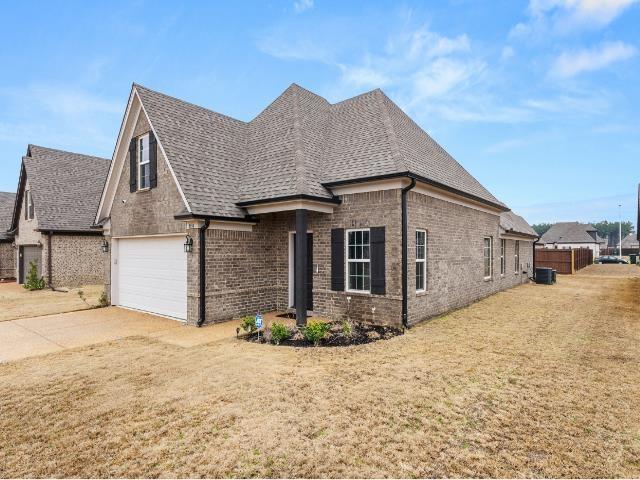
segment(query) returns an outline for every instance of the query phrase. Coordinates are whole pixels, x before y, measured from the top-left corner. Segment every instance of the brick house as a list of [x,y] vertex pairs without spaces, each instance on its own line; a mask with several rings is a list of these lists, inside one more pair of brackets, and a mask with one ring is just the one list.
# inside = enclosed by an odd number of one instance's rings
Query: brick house
[[598,235],[597,230],[594,225],[576,222],[558,222],[550,227],[540,238],[538,245],[542,248],[558,248],[562,249],[579,248],[588,248],[592,250],[593,260],[600,255],[600,248],[603,243],[603,239]]
[[402,326],[411,324],[527,281],[527,269],[531,269],[534,231],[487,190],[378,89],[335,104],[293,84],[252,121],[243,122],[133,84],[96,220],[96,226],[101,226],[110,245],[106,280],[113,304],[169,316],[194,324],[221,321],[257,312],[295,310],[298,323],[304,324],[309,314],[336,319],[345,318]]
[[13,247],[13,236],[9,233],[15,199],[15,194],[7,192],[0,192],[0,280],[6,279],[15,278],[16,267],[16,251]]
[[102,284],[104,277],[104,255],[101,250],[102,232],[91,227],[111,161],[106,159],[57,150],[29,144],[26,155],[22,159],[18,188],[12,215],[11,229],[17,252],[16,266],[18,283],[24,283],[31,261],[36,264],[38,272],[50,287],[73,287],[90,284]]

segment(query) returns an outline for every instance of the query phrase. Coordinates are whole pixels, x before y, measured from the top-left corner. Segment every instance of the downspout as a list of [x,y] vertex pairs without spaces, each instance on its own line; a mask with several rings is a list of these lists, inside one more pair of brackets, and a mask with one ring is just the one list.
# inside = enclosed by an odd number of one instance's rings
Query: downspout
[[407,193],[416,186],[416,179],[410,176],[411,183],[401,190],[402,237],[402,323],[404,328],[409,328],[408,315],[408,277],[407,273],[408,269],[408,225],[407,202]]
[[199,299],[199,317],[197,323],[197,327],[201,327],[205,320],[206,312],[206,255],[206,231],[210,224],[210,219],[205,219],[203,224],[199,229],[199,288],[200,292]]
[[47,238],[47,250],[48,248],[47,257],[48,282],[49,289],[56,291],[52,284],[52,237],[53,233],[49,231]]
[[536,280],[536,244],[538,243],[539,239],[538,237],[537,239],[533,241],[533,260],[532,277],[529,279],[535,282]]

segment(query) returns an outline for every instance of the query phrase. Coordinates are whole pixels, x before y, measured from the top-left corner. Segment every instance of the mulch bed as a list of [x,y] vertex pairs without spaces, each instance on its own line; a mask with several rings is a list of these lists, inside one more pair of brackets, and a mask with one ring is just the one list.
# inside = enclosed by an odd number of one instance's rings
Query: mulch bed
[[[359,323],[352,323],[351,335],[346,335],[343,330],[343,324],[340,322],[332,322],[330,330],[322,340],[318,346],[323,347],[341,347],[366,344],[381,340],[389,339],[399,335],[403,334],[403,331],[395,327],[383,326]],[[302,331],[294,327],[290,327],[293,333],[289,339],[281,342],[279,346],[302,347],[313,347],[314,345],[304,338]],[[274,345],[270,340],[268,329],[261,329],[259,337],[259,341],[257,332],[249,334],[243,335],[242,338],[249,342],[258,343],[268,343]]]

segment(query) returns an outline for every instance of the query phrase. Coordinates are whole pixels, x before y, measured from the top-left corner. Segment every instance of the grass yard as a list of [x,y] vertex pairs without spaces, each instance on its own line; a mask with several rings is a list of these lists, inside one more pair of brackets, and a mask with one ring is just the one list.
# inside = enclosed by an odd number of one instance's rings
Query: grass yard
[[0,477],[174,477],[197,476],[230,477],[485,477],[640,477],[640,267],[596,264],[573,276],[561,276],[556,286],[528,285],[503,292],[466,308],[418,326],[403,336],[359,347],[327,349],[273,347],[232,340],[184,349],[149,339],[136,338],[0,365]]
[[[55,314],[87,309],[98,304],[98,300],[104,289],[104,285],[93,285],[69,290],[64,292],[51,290],[47,288],[37,291],[30,291],[25,289],[17,283],[5,283],[0,285],[0,322],[8,320]],[[86,302],[82,300],[77,293],[82,289]]]

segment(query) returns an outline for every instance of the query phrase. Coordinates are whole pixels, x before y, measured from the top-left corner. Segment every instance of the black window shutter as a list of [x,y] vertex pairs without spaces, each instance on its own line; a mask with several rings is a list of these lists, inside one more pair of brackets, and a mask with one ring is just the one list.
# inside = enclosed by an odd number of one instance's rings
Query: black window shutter
[[386,293],[385,284],[385,227],[372,227],[370,230],[371,256],[370,260],[371,266],[371,294],[380,294],[382,295]]
[[157,187],[157,141],[154,134],[151,130],[149,133],[149,149],[150,171],[150,188],[154,188]]
[[345,287],[345,262],[344,258],[345,254],[344,241],[344,229],[341,228],[331,229],[331,289],[334,291],[344,291]]
[[133,138],[130,143],[129,153],[130,165],[130,192],[135,192],[137,189],[137,139]]
[[29,197],[29,192],[28,189],[25,193],[24,198],[24,210],[25,220],[28,220],[29,218],[29,211],[28,213],[29,208],[28,195]]

